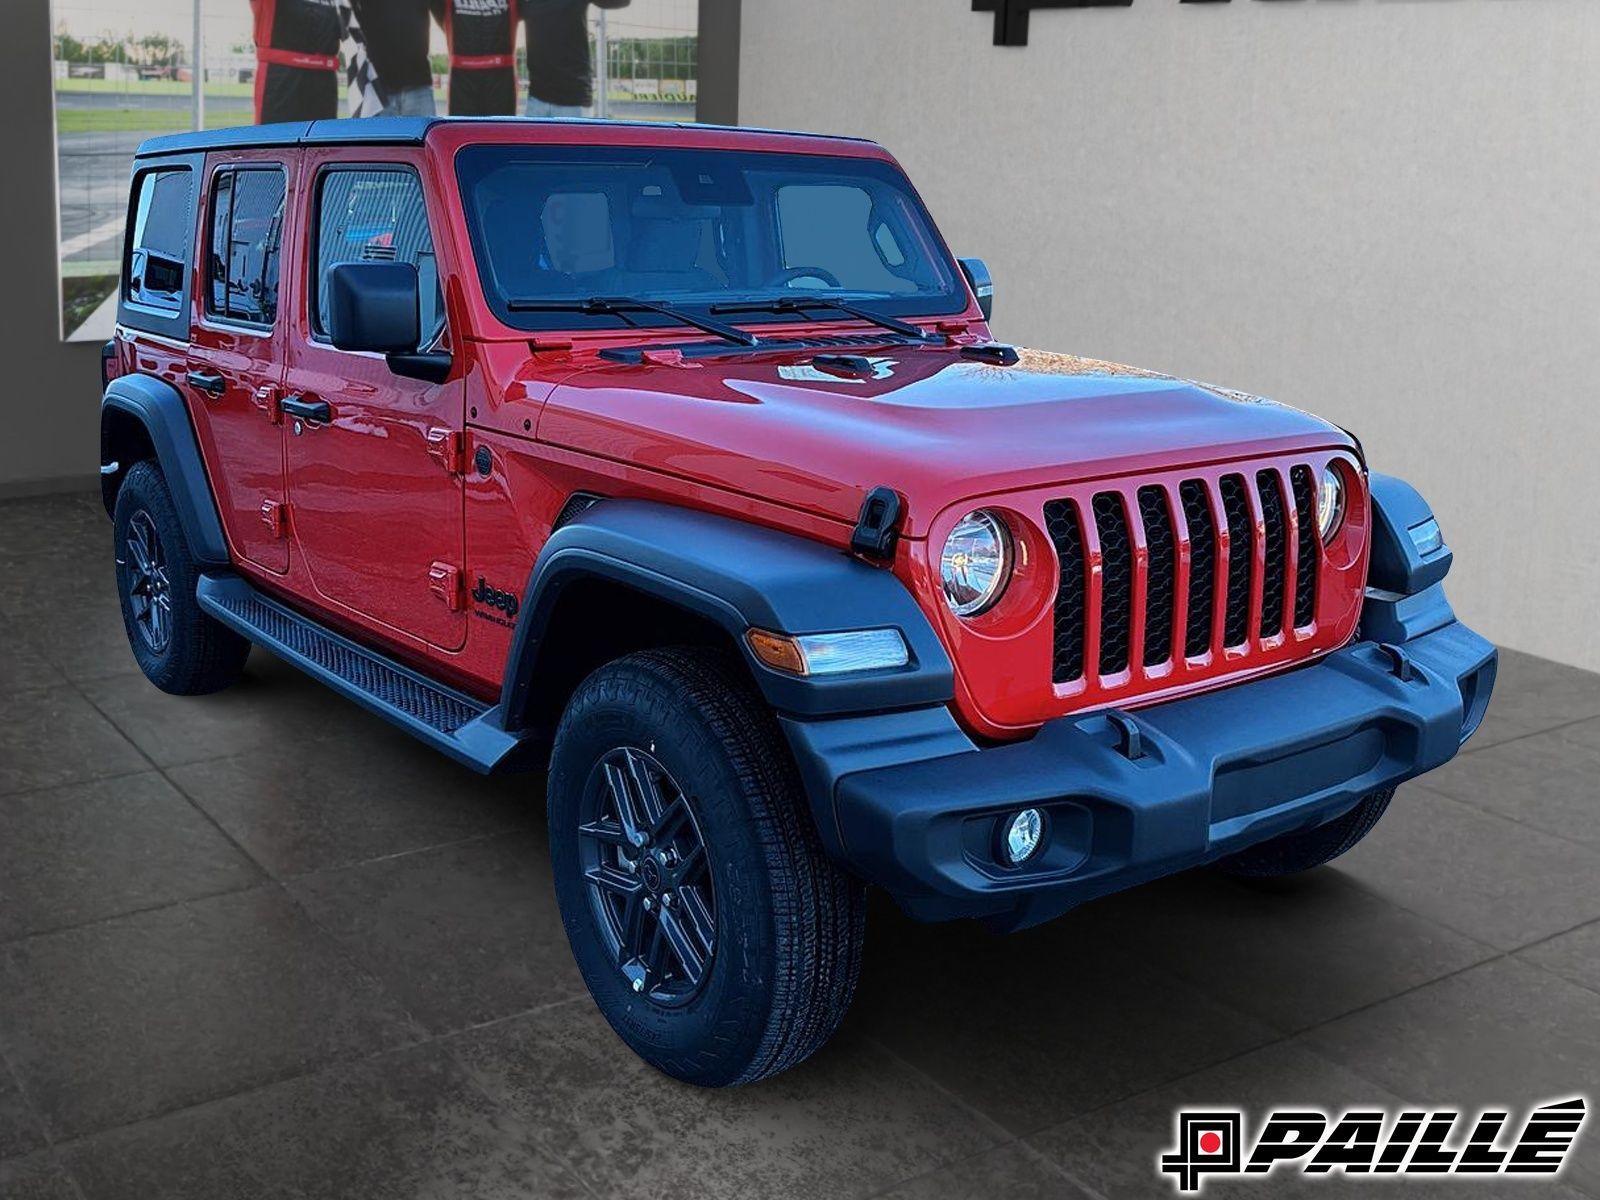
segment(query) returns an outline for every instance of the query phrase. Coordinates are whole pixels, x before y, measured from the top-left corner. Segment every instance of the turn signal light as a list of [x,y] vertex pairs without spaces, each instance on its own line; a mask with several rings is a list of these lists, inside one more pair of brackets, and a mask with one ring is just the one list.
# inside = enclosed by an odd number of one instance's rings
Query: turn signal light
[[773,669],[800,676],[823,676],[904,667],[909,663],[909,652],[901,634],[895,629],[860,630],[801,635],[788,635],[752,628],[745,635],[747,644],[757,659]]

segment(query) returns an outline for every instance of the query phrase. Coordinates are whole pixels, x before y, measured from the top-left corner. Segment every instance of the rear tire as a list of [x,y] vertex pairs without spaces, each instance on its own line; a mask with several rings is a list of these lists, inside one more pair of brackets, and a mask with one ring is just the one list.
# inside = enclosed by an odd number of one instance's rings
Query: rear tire
[[548,781],[550,840],[556,894],[575,959],[602,1014],[634,1052],[667,1075],[704,1087],[744,1084],[793,1068],[829,1040],[851,1001],[859,972],[864,933],[864,889],[823,853],[792,757],[774,718],[739,666],[713,650],[686,648],[638,652],[601,667],[579,686],[558,727]]
[[196,598],[200,571],[187,542],[169,490],[157,464],[148,460],[133,465],[119,490],[113,514],[118,593],[128,638],[135,658],[146,677],[160,690],[177,695],[205,694],[226,688],[238,679],[250,649],[250,643],[202,611]]
[[1343,815],[1318,827],[1281,836],[1222,859],[1215,864],[1218,870],[1235,877],[1266,878],[1300,873],[1322,865],[1349,851],[1369,833],[1383,815],[1395,793],[1395,789],[1389,788],[1372,793]]

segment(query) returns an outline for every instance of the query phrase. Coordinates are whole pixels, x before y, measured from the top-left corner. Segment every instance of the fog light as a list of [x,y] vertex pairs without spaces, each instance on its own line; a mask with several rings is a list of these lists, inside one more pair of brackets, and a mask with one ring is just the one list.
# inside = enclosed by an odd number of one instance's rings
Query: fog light
[[1020,865],[1034,855],[1042,843],[1043,820],[1039,810],[1028,807],[1012,816],[1005,828],[1003,840],[1003,851],[1009,865]]

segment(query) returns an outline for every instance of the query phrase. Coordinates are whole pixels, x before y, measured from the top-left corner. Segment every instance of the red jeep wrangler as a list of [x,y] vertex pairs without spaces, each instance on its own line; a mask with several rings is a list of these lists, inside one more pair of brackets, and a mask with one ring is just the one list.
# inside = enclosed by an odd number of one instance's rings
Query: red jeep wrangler
[[157,688],[186,695],[227,687],[258,643],[480,772],[544,768],[556,890],[574,954],[598,1005],[626,1043],[662,1071],[704,1085],[747,1083],[797,1064],[826,1040],[850,1002],[862,951],[864,882],[883,887],[917,918],[973,917],[1016,929],[1126,886],[1208,862],[1250,876],[1301,871],[1334,858],[1372,829],[1400,782],[1449,760],[1482,719],[1495,675],[1495,649],[1456,620],[1440,585],[1452,558],[1424,501],[1399,480],[1371,474],[1353,437],[1292,407],[1138,370],[997,344],[988,333],[992,287],[981,262],[953,260],[912,186],[886,151],[866,141],[712,127],[375,118],[155,138],[136,157],[117,337],[106,347],[102,471],[132,652]]

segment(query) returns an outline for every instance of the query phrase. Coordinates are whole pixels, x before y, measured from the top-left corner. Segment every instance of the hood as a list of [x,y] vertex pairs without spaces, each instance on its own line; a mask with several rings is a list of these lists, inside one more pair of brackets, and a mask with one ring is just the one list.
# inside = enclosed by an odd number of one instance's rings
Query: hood
[[1256,397],[1089,359],[1025,350],[1015,366],[997,366],[965,359],[956,347],[914,347],[870,352],[870,375],[847,373],[816,362],[818,351],[593,366],[564,381],[546,400],[536,434],[542,441],[638,465],[853,523],[866,492],[879,485],[894,488],[907,500],[906,536],[922,537],[933,517],[950,504],[1010,490],[1329,446],[1351,447],[1349,435],[1301,411]]

